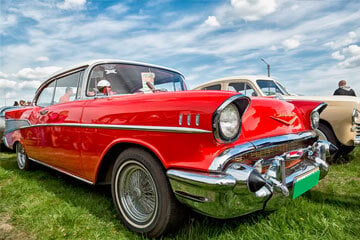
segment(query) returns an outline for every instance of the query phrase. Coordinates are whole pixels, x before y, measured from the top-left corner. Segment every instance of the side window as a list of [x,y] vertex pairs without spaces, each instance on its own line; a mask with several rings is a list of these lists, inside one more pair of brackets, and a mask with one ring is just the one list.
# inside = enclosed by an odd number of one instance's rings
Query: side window
[[239,82],[235,82],[233,83],[229,83],[228,88],[229,91],[233,91],[238,92],[244,94],[245,90],[244,92],[245,88],[245,83]]
[[78,72],[73,74],[60,78],[56,80],[56,86],[54,100],[53,104],[69,102],[70,101],[74,101],[76,98],[79,81],[81,73],[82,72]]
[[37,101],[36,105],[41,107],[45,107],[51,105],[53,98],[53,97],[55,86],[56,81],[53,81],[52,83],[47,86],[47,87],[43,89],[38,98]]
[[231,91],[235,91],[247,96],[257,96],[256,92],[254,90],[249,84],[241,82],[238,82],[234,83],[230,83],[228,87],[228,90]]
[[221,85],[219,84],[216,85],[208,86],[202,89],[205,90],[221,90]]

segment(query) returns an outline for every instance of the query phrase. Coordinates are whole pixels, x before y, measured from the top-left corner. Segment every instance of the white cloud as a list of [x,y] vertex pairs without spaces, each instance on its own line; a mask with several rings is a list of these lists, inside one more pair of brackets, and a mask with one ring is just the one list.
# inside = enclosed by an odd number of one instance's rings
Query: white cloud
[[21,79],[43,79],[47,77],[53,73],[61,69],[60,67],[54,66],[51,66],[47,67],[36,67],[35,69],[29,68],[24,68],[19,71],[18,72],[18,73],[12,75],[14,76]]
[[350,31],[346,37],[343,37],[336,41],[327,42],[325,45],[331,47],[333,49],[338,49],[345,46],[349,45],[356,42],[358,38],[356,33],[353,31]]
[[353,68],[360,67],[360,46],[356,45],[350,45],[342,50],[343,54],[348,57],[348,58],[343,61],[339,63],[339,66],[345,68]]
[[220,27],[220,24],[215,16],[208,16],[207,20],[205,22],[206,25],[213,27]]
[[13,88],[18,84],[15,81],[4,79],[0,79],[0,88],[2,89]]
[[82,9],[85,7],[86,1],[87,0],[65,0],[63,3],[57,4],[57,7],[61,9],[67,10]]
[[49,60],[49,58],[45,56],[41,56],[37,58],[36,57],[36,61],[41,62],[48,62]]
[[6,30],[7,29],[17,24],[17,17],[14,15],[6,15],[2,13],[1,12],[0,19],[0,34],[5,34]]
[[9,75],[0,71],[0,78],[7,78],[8,76]]
[[272,13],[275,12],[278,6],[278,1],[276,0],[231,0],[231,4],[235,10],[238,16],[243,19],[249,21],[255,21],[261,19],[262,17]]
[[37,89],[40,85],[43,82],[35,80],[34,80],[32,81],[24,81],[17,83],[17,86],[22,89]]
[[282,40],[282,44],[285,49],[288,50],[294,49],[299,47],[301,43],[300,44],[299,36],[293,36],[292,38],[284,40],[283,42]]
[[333,53],[331,54],[333,55],[331,55],[333,59],[340,60],[344,60],[345,58],[346,57],[339,52],[341,51],[337,51]]
[[360,47],[357,45],[351,45],[343,49],[343,53],[351,56],[356,56],[360,55]]

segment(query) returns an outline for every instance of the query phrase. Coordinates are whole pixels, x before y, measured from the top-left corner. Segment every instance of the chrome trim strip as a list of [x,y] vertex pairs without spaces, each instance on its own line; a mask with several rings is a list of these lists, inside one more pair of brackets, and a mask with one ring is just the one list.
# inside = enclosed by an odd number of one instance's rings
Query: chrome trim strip
[[30,160],[42,165],[43,165],[52,169],[60,172],[67,175],[75,178],[82,181],[92,185],[94,185],[94,183],[90,181],[77,176],[60,169],[47,164],[37,160],[30,158],[29,158]]
[[184,133],[211,133],[211,131],[201,129],[182,127],[173,127],[155,126],[133,125],[122,125],[100,124],[92,124],[72,123],[51,123],[47,124],[37,124],[19,128],[22,129],[33,127],[55,126],[77,127],[86,128],[96,128],[111,129],[126,130],[147,131],[165,132]]
[[199,126],[200,116],[200,114],[196,114],[196,117],[195,122],[196,126]]
[[187,117],[187,125],[190,126],[191,124],[191,114],[188,114]]
[[183,114],[180,114],[179,117],[179,126],[181,126],[183,121]]
[[308,131],[295,134],[290,134],[272,137],[257,140],[249,142],[243,143],[243,144],[232,147],[225,150],[216,157],[214,159],[209,168],[208,167],[209,172],[218,172],[222,171],[226,164],[233,158],[238,156],[255,150],[274,146],[297,140],[304,140],[316,137],[315,131]]

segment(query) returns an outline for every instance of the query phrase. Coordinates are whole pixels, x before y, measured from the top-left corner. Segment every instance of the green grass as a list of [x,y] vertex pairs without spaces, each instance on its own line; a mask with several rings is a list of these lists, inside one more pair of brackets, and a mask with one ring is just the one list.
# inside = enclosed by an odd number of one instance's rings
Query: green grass
[[[113,205],[109,187],[96,187],[88,185],[44,167],[37,167],[34,171],[26,172],[18,170],[14,153],[0,153],[0,239],[144,239],[144,237],[131,232],[124,227],[118,218]],[[192,213],[189,218],[177,232],[167,235],[162,239],[221,239],[225,240],[238,239],[360,239],[360,147],[351,154],[352,162],[344,164],[332,165],[330,172],[316,187],[293,201],[289,199],[286,203],[274,212],[261,212],[229,220],[217,220]]]

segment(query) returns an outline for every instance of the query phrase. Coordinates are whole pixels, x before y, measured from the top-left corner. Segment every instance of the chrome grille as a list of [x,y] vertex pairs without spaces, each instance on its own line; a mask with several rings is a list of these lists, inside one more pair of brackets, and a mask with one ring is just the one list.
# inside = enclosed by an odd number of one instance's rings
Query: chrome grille
[[306,142],[302,141],[295,141],[287,143],[271,147],[262,149],[239,156],[233,159],[233,161],[238,162],[240,162],[251,165],[255,163],[257,160],[262,159],[266,160],[267,159],[277,156],[281,155],[286,152],[292,151],[297,149],[304,148],[310,145]]
[[356,136],[360,136],[360,123],[355,123],[356,127]]

